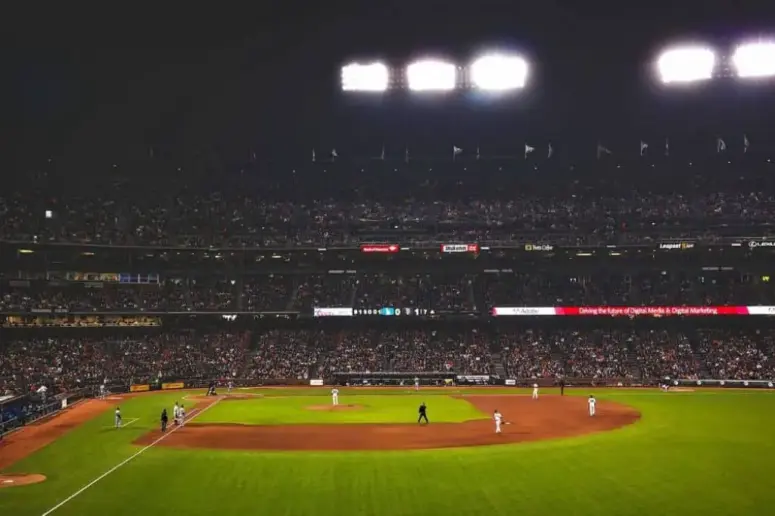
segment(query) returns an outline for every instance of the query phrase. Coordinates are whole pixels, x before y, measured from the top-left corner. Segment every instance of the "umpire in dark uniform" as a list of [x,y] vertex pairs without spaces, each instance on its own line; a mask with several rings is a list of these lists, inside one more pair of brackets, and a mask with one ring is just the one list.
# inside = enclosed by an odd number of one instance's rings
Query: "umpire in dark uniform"
[[424,402],[419,406],[418,413],[419,411],[418,423],[421,423],[422,420],[424,420],[426,424],[429,423],[427,416],[427,408]]
[[167,413],[166,408],[162,410],[161,417],[161,430],[162,432],[166,432],[168,421],[168,417]]
[[564,396],[565,385],[565,381],[564,378],[560,378],[559,383],[560,390],[561,394],[561,396]]

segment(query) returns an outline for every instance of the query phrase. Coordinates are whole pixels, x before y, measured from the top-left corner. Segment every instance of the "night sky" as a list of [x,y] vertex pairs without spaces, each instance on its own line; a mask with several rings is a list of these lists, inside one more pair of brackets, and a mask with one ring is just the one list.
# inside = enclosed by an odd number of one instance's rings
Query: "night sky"
[[[723,79],[693,91],[666,91],[655,85],[648,64],[665,43],[699,37],[727,49],[743,36],[775,35],[775,7],[765,2],[580,2],[550,0],[455,2],[341,2],[261,2],[228,12],[217,7],[160,10],[135,6],[130,10],[78,11],[42,8],[4,20],[2,131],[5,169],[18,171],[50,157],[72,169],[142,163],[153,147],[155,158],[169,163],[190,162],[208,154],[232,163],[254,152],[264,159],[307,155],[312,147],[354,154],[377,153],[382,143],[399,154],[405,145],[429,152],[477,143],[499,150],[521,141],[562,141],[569,145],[589,145],[600,137],[612,146],[644,138],[704,139],[747,132],[761,141],[767,135],[775,113],[775,83],[750,85]],[[381,58],[398,67],[414,57],[432,54],[462,62],[489,48],[513,49],[527,54],[534,66],[527,91],[490,102],[465,94],[421,100],[401,90],[380,97],[346,96],[338,91],[339,67],[350,59]]]

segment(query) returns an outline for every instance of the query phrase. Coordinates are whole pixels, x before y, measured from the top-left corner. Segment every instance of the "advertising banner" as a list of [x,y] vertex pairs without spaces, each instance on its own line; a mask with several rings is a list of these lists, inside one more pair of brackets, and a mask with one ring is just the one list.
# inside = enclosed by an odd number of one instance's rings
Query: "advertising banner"
[[314,317],[349,317],[353,316],[353,309],[344,307],[324,308],[326,307],[320,308],[317,307],[313,309],[313,313]]
[[775,306],[577,306],[573,307],[494,307],[491,312],[493,316],[631,316],[654,316],[658,317],[671,316],[722,316],[735,315],[739,316],[756,315],[775,315]]
[[442,244],[441,247],[441,253],[479,253],[480,249],[479,244]]
[[183,389],[186,385],[182,382],[176,382],[172,383],[163,383],[162,386],[162,390],[164,390]]
[[148,384],[138,384],[134,385],[130,385],[130,392],[145,392],[150,390],[150,385]]
[[400,251],[400,246],[397,244],[362,244],[360,247],[361,252],[366,253],[389,254],[396,253]]
[[324,383],[323,379],[310,379],[309,384],[310,382],[310,386],[322,386],[325,384]]

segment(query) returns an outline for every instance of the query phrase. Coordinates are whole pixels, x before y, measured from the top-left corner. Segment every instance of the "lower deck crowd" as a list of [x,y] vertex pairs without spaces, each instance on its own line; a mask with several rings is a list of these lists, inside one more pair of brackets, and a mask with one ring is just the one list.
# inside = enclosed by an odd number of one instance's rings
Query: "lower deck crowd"
[[764,329],[700,329],[684,331],[641,329],[555,329],[537,328],[501,331],[471,329],[463,331],[420,330],[370,331],[277,330],[248,332],[210,331],[183,331],[115,337],[6,337],[0,345],[0,393],[19,393],[44,384],[55,392],[98,383],[143,383],[163,379],[198,378],[202,379],[227,378],[257,382],[282,379],[330,378],[338,372],[446,372],[467,375],[497,375],[503,378],[596,378],[656,379],[661,378],[768,380],[775,378],[775,333]]

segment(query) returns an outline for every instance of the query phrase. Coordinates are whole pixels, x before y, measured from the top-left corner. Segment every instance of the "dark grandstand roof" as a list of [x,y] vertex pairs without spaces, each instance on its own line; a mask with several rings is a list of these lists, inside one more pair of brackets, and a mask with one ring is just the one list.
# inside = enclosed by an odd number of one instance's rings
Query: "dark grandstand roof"
[[[680,11],[667,1],[645,3],[546,1],[516,2],[482,1],[470,6],[444,2],[359,2],[342,0],[335,3],[267,2],[225,14],[209,4],[196,13],[196,7],[168,12],[141,9],[101,18],[63,6],[63,12],[16,18],[10,27],[4,90],[3,140],[16,151],[17,170],[46,155],[66,163],[70,172],[115,161],[127,167],[142,165],[153,147],[155,158],[186,167],[206,160],[228,166],[253,152],[263,156],[306,155],[313,144],[323,149],[341,146],[365,155],[384,142],[393,146],[445,147],[454,141],[481,141],[500,146],[523,140],[630,139],[724,133],[763,132],[775,108],[775,97],[762,87],[742,87],[722,81],[692,94],[658,92],[647,75],[646,64],[662,43],[685,37],[704,37],[723,44],[765,29],[760,22],[769,19],[762,2],[749,2],[747,8],[725,2],[682,2]],[[524,95],[502,102],[482,103],[463,95],[441,101],[414,101],[399,93],[376,102],[352,102],[337,92],[338,67],[349,58],[383,57],[400,63],[422,52],[438,51],[465,60],[476,50],[491,44],[523,49],[536,64],[534,83]]]

